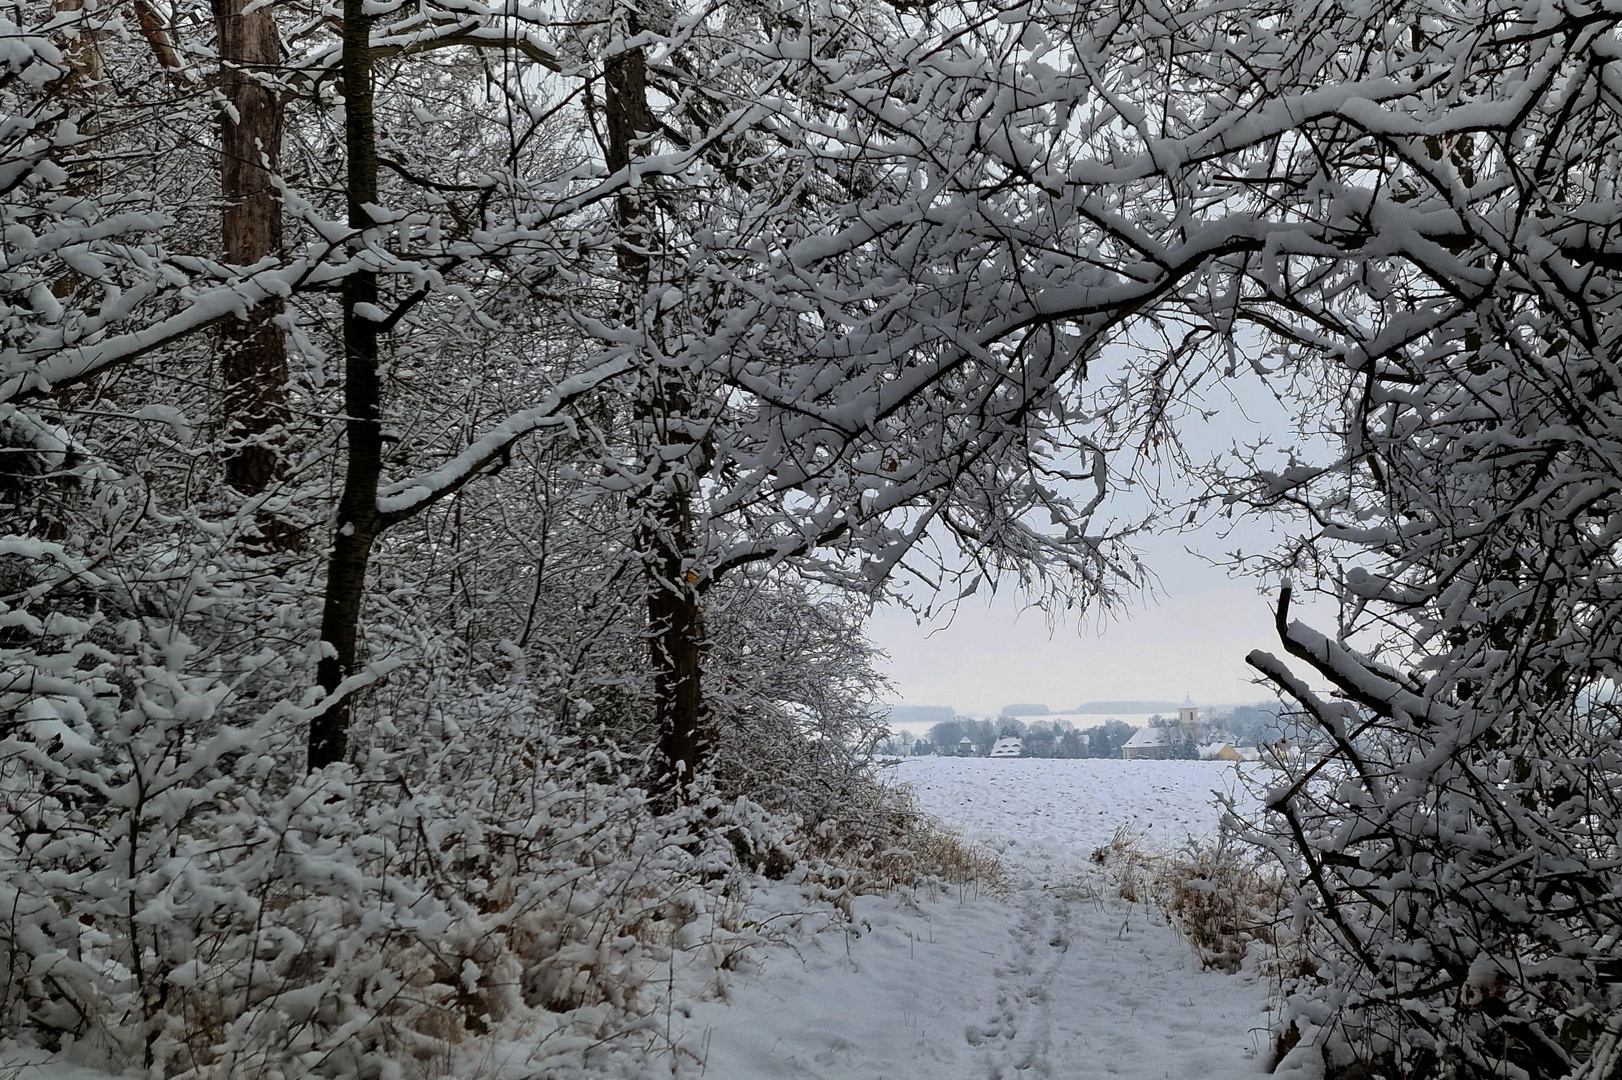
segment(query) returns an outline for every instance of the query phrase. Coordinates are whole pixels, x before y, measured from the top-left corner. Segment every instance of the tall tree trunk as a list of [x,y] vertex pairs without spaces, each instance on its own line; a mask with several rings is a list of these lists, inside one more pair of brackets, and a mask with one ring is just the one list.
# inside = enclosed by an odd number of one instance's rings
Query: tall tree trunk
[[[377,275],[371,270],[354,270],[344,280],[342,289],[347,465],[326,585],[321,631],[324,654],[318,665],[317,679],[329,696],[356,670],[358,624],[370,552],[383,523],[377,509],[377,491],[382,469],[381,390],[378,368],[378,324],[356,314],[361,305],[375,307],[379,295]],[[357,235],[373,224],[365,205],[377,202],[377,165],[369,20],[364,11],[365,0],[344,0],[342,73],[345,104],[348,222]],[[311,721],[307,765],[313,771],[347,757],[351,710],[348,694]]]
[[[635,406],[643,447],[643,471],[651,480],[632,500],[637,516],[637,544],[645,562],[650,660],[653,669],[656,716],[671,787],[678,794],[683,791],[704,762],[702,670],[703,624],[698,592],[686,559],[693,548],[691,441],[683,421],[691,408],[680,374],[662,369],[650,355]],[[605,66],[606,164],[614,173],[631,166],[655,125],[647,99],[646,64],[643,49],[630,49],[608,60]],[[628,184],[616,199],[617,261],[625,296],[626,320],[642,322],[652,274],[654,211],[647,189]],[[634,15],[629,15],[623,32],[627,38],[639,32]]]
[[[101,44],[104,32],[92,20],[96,13],[85,11],[84,0],[55,0],[53,7],[59,19],[64,41],[62,50],[66,71],[55,87],[80,134],[89,138],[74,149],[78,162],[70,168],[69,191],[76,195],[91,196],[100,190],[100,167],[95,138],[102,130],[100,98],[105,77],[105,67]],[[64,267],[64,272],[51,283],[50,290],[58,299],[71,296],[82,279],[76,271]],[[74,396],[70,389],[57,394],[58,404],[66,409]]]
[[683,791],[706,760],[704,732],[705,706],[702,688],[702,646],[704,631],[698,593],[687,579],[683,555],[690,549],[691,517],[688,492],[680,491],[652,503],[643,511],[652,519],[642,530],[649,554],[648,613],[657,719],[672,790]]
[[[226,262],[251,265],[282,250],[282,205],[270,183],[271,174],[280,168],[283,116],[279,95],[253,75],[272,71],[280,62],[279,40],[271,5],[261,3],[254,12],[243,13],[252,0],[215,0],[214,10],[221,67],[221,89],[227,107],[221,109],[222,246]],[[227,423],[226,478],[231,487],[244,495],[262,494],[280,474],[280,457],[274,435],[287,421],[286,389],[288,370],[284,332],[276,321],[282,310],[280,303],[264,303],[249,310],[246,318],[225,323],[222,358]],[[285,524],[263,518],[258,525],[267,544],[285,550],[297,540]]]

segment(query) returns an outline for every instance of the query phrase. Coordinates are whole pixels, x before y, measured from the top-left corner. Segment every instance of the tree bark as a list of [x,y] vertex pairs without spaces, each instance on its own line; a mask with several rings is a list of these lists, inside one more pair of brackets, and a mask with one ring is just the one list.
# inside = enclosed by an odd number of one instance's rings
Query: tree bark
[[[227,107],[221,110],[222,247],[226,262],[247,266],[282,252],[282,206],[270,178],[279,169],[284,115],[278,93],[255,78],[254,73],[272,71],[280,62],[279,40],[271,5],[265,4],[245,14],[251,0],[215,0],[214,10],[221,67],[221,89]],[[253,306],[244,318],[225,323],[221,361],[227,423],[225,468],[228,485],[244,495],[261,495],[280,476],[282,462],[275,435],[287,421],[286,388],[288,377],[285,335],[277,321],[283,307],[276,301]],[[263,518],[259,523],[264,542],[281,550],[295,545],[296,537],[285,524]]]
[[147,42],[155,58],[173,85],[181,90],[189,86],[184,63],[175,44],[174,37],[164,17],[149,0],[134,0],[134,8],[140,33]]
[[699,598],[683,570],[681,542],[691,536],[691,516],[684,500],[672,500],[648,508],[656,524],[643,527],[650,557],[647,603],[657,720],[672,790],[683,792],[707,759],[704,732],[705,706],[702,687],[703,621]]
[[[320,685],[330,698],[345,678],[356,672],[358,625],[371,549],[384,524],[376,505],[382,466],[381,389],[378,367],[378,324],[357,314],[361,305],[375,307],[379,294],[376,272],[358,268],[344,278],[342,291],[347,463],[325,593],[321,630],[323,653],[316,675]],[[348,223],[355,232],[354,253],[362,251],[359,235],[374,223],[365,207],[377,200],[377,163],[369,19],[364,12],[364,0],[344,0],[343,47],[341,66],[345,99]],[[347,758],[351,711],[349,695],[342,696],[310,722],[307,766],[312,771]]]
[[[93,24],[85,11],[84,0],[54,0],[53,7],[58,16],[64,18],[64,25],[68,27],[62,55],[66,63],[66,75],[58,85],[58,92],[77,106],[83,106],[100,90],[105,74],[103,56],[100,43],[104,31]],[[74,111],[81,131],[99,131],[100,123],[93,109],[80,107]]]
[[[54,0],[53,8],[62,23],[63,55],[66,71],[55,87],[73,118],[79,133],[90,140],[75,147],[78,163],[70,168],[69,192],[80,195],[90,195],[100,189],[100,168],[95,139],[102,131],[100,101],[105,80],[105,65],[101,42],[104,31],[91,22],[93,13],[85,12],[84,0]],[[52,295],[66,299],[73,294],[82,278],[76,271],[64,267],[64,272],[50,284]],[[59,404],[66,408],[72,394],[59,395]]]
[[[632,499],[637,518],[637,547],[644,560],[650,660],[654,675],[655,712],[670,788],[679,797],[704,763],[702,668],[703,622],[697,583],[686,558],[693,549],[691,439],[682,421],[690,411],[690,398],[679,374],[662,368],[651,355],[637,394],[635,417],[643,446],[642,472],[651,479]],[[605,64],[606,164],[612,173],[631,167],[655,125],[647,97],[645,54],[641,49],[628,49]],[[615,201],[615,221],[619,238],[616,257],[623,284],[625,319],[633,324],[642,322],[653,270],[654,209],[647,189],[629,183]],[[627,17],[624,36],[631,37],[639,30],[634,15]]]

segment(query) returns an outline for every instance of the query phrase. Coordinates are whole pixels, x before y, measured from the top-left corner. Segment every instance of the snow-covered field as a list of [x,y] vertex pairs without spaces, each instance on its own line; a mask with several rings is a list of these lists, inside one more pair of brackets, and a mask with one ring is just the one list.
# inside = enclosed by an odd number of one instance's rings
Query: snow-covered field
[[1005,899],[967,893],[918,903],[872,898],[857,901],[855,932],[821,934],[764,958],[762,971],[734,982],[729,1003],[703,1002],[688,1017],[682,1042],[690,1055],[677,1071],[714,1080],[1011,1080],[1015,1077],[1091,1078],[1250,1077],[1262,1072],[1264,988],[1244,977],[1202,972],[1183,941],[1150,912],[1115,901],[1080,899],[1066,887],[1079,881],[1092,851],[1128,822],[1154,842],[1170,845],[1215,829],[1219,813],[1213,792],[1235,789],[1233,766],[1214,763],[921,758],[900,763],[897,778],[914,786],[925,808],[964,835],[999,851],[1012,876],[1013,894]]
[[969,838],[1002,850],[1002,845],[1043,845],[1068,854],[1086,855],[1110,839],[1119,825],[1130,824],[1153,846],[1169,846],[1214,833],[1219,819],[1218,792],[1239,796],[1241,809],[1254,805],[1239,784],[1234,765],[1220,762],[1027,759],[993,760],[982,758],[921,757],[904,759],[896,768],[898,780],[912,785],[924,809]]

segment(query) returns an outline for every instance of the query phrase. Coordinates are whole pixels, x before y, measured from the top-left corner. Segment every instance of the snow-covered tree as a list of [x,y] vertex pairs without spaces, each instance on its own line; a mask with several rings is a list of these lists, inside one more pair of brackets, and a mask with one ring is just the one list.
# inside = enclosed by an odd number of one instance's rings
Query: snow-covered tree
[[[1316,726],[1318,742],[1269,797],[1270,822],[1256,832],[1301,879],[1301,916],[1324,934],[1323,967],[1299,986],[1294,1032],[1338,1069],[1357,1061],[1391,1075],[1601,1076],[1612,1068],[1622,1030],[1612,995],[1616,882],[1616,539],[1615,213],[1617,104],[1610,88],[1615,17],[1543,4],[1486,2],[1453,7],[1399,4],[1344,10],[1285,10],[1234,35],[1228,52],[1249,74],[1232,85],[1250,104],[1220,131],[1228,147],[1248,140],[1275,117],[1290,130],[1253,144],[1269,153],[1226,175],[1230,200],[1273,199],[1280,228],[1210,312],[1239,328],[1228,339],[1275,379],[1308,393],[1302,440],[1289,455],[1246,454],[1222,492],[1229,501],[1306,514],[1312,530],[1274,565],[1329,590],[1341,605],[1342,623],[1327,634],[1291,619],[1286,589],[1277,616],[1286,659],[1256,652],[1250,659]],[[1188,355],[1169,354],[1161,386],[1189,373]]]

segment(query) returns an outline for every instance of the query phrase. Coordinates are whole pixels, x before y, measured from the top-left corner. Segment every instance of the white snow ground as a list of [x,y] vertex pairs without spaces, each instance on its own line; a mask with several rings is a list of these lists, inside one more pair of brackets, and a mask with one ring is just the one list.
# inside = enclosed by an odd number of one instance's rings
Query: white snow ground
[[1183,940],[1142,906],[1078,897],[1073,889],[1095,848],[1109,840],[1118,825],[1129,822],[1153,843],[1169,845],[1213,831],[1219,815],[1212,791],[1234,789],[1233,766],[1216,763],[921,758],[901,763],[898,778],[914,785],[925,808],[968,837],[999,851],[1013,880],[1007,900],[966,892],[909,907],[903,900],[867,898],[856,902],[854,933],[827,932],[763,958],[762,971],[733,981],[729,1003],[699,1002],[686,1020],[680,1075],[717,1080],[1010,1080],[1027,1077],[1225,1080],[1263,1072],[1265,988],[1246,978],[1202,971]]

